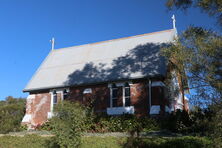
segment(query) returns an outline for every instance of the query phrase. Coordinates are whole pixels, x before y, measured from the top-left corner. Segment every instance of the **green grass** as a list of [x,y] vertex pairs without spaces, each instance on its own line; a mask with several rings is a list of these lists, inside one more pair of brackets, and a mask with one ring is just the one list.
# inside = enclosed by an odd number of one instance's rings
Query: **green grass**
[[27,135],[23,137],[13,136],[6,136],[0,137],[0,148],[44,148],[48,147],[46,145],[50,139],[49,137],[43,137],[45,138],[35,135]]
[[126,140],[126,138],[109,137],[108,137],[84,137],[82,141],[83,142],[81,146],[83,148],[121,148],[121,144],[125,142]]
[[[194,137],[188,136],[190,137],[168,138],[162,138],[158,137],[152,138],[129,138],[123,137],[125,138],[119,137],[83,137],[82,139],[82,143],[81,148],[126,148],[124,147],[131,148],[129,147],[138,148],[170,148],[204,148],[204,147],[208,148],[212,147],[211,144],[212,144],[210,140],[206,138]],[[42,137],[35,135],[27,135],[23,137],[7,136],[0,137],[0,148],[54,148],[56,147],[52,141],[53,141],[53,137]]]

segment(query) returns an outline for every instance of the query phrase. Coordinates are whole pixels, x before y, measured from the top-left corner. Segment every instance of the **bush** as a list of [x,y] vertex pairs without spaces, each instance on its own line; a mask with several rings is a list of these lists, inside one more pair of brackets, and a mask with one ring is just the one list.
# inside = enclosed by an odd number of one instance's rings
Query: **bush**
[[86,123],[88,133],[89,132],[130,132],[134,131],[135,132],[145,131],[158,130],[159,128],[158,124],[157,124],[156,120],[148,117],[136,117],[135,115],[131,115],[125,114],[126,115],[116,116],[109,116],[105,115],[101,116],[96,116],[93,118],[89,117],[91,118],[86,117],[91,120]]
[[195,107],[192,111],[188,113],[189,112],[178,110],[170,114],[169,116],[164,119],[160,119],[159,121],[161,128],[162,129],[166,129],[172,132],[180,133],[185,134],[191,134],[197,136],[208,136],[212,134],[215,121],[218,121],[215,119],[215,115],[216,115],[220,112],[216,112],[209,108],[202,109],[198,107]]
[[185,111],[177,110],[176,112],[172,112],[169,116],[164,119],[160,119],[159,121],[160,123],[161,129],[165,129],[169,130],[173,132],[182,133],[188,133],[189,131],[189,126],[190,128],[192,124],[192,120],[190,118],[189,114]]
[[158,121],[156,119],[147,117],[143,118],[141,118],[143,117],[139,118],[138,122],[142,124],[140,125],[144,128],[143,129],[144,132],[155,131],[160,130],[160,126]]
[[43,124],[35,129],[39,130],[50,131],[52,130],[52,126],[50,121],[52,121],[50,120],[48,121],[47,121]]
[[17,99],[9,96],[9,97],[6,98],[6,101],[1,101],[0,104],[0,133],[5,133],[19,131],[23,129],[21,128],[20,124],[22,119],[25,113],[25,99],[20,99],[22,98]]
[[197,107],[192,111],[190,113],[190,117],[192,121],[192,124],[190,128],[190,132],[195,133],[197,135],[205,136],[209,136],[212,131],[212,126],[213,116],[216,114],[208,108],[206,109],[202,109]]
[[81,143],[81,132],[85,131],[84,130],[84,126],[86,118],[85,112],[80,104],[67,101],[63,101],[62,103],[58,104],[55,108],[55,116],[51,119],[51,123],[52,131],[55,135],[55,140],[61,148],[62,147],[70,148],[75,147],[79,147]]

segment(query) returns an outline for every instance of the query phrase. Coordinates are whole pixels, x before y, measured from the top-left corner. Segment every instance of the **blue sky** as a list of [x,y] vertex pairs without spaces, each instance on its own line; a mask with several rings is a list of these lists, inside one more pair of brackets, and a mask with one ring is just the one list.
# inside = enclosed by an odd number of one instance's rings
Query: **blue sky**
[[191,9],[186,14],[180,11],[168,11],[164,5],[165,0],[90,0],[8,0],[0,0],[0,49],[1,53],[0,64],[0,100],[10,95],[16,97],[26,97],[28,94],[23,93],[22,90],[28,82],[41,63],[50,51],[51,47],[49,40],[54,36],[56,40],[55,48],[60,48],[84,44],[140,34],[163,30],[172,28],[172,23],[171,18],[172,14],[176,14],[176,25],[179,33],[186,29],[191,24],[198,26],[201,26],[219,31],[219,27],[215,25],[216,21],[214,18],[210,18],[205,14],[201,13],[198,9]]

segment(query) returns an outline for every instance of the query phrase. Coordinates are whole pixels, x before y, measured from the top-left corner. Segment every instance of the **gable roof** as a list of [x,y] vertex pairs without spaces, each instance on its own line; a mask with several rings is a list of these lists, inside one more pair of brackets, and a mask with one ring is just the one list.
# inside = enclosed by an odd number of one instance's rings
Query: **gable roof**
[[22,90],[26,92],[43,89],[49,89],[61,87],[90,84],[113,81],[128,79],[132,79],[148,77],[161,76],[165,76],[166,72],[166,62],[162,56],[160,56],[160,48],[168,43],[172,42],[176,34],[176,30],[171,29],[158,32],[151,33],[117,39],[82,45],[59,49],[51,51],[47,57],[36,72],[24,90]]

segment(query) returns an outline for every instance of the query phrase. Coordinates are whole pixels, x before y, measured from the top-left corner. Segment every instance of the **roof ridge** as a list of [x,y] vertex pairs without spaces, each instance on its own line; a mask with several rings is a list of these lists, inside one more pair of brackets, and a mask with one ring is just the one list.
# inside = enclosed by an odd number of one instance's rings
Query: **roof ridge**
[[51,51],[55,52],[53,51],[58,51],[72,48],[91,45],[97,44],[101,44],[106,42],[110,42],[119,40],[132,38],[144,36],[154,34],[165,32],[168,32],[173,30],[175,29],[168,29],[166,30],[158,31],[154,32],[141,34],[132,36],[118,38],[109,40],[102,41],[91,43],[90,43],[79,45],[69,47],[59,48]]

